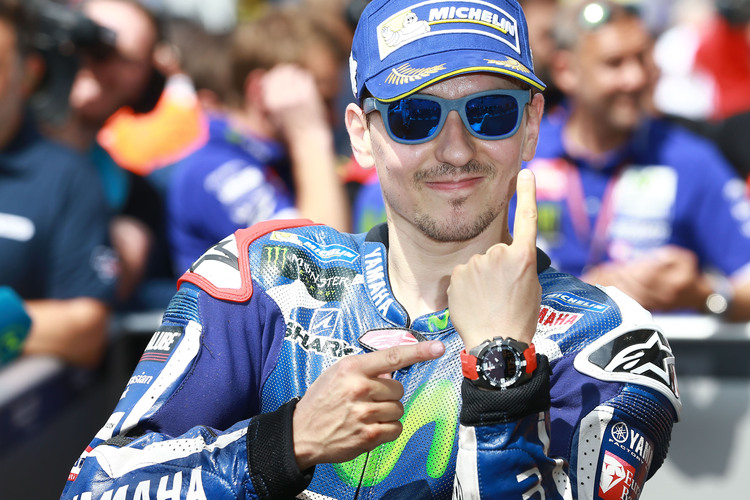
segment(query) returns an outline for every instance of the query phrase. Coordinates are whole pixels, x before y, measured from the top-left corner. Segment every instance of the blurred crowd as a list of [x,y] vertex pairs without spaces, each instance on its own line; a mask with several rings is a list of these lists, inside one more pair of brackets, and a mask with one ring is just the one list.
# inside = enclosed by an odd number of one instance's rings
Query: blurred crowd
[[[0,365],[19,355],[52,354],[79,366],[97,366],[106,350],[111,314],[166,308],[178,277],[211,246],[238,229],[272,218],[306,218],[350,232],[364,232],[387,218],[376,175],[354,163],[343,123],[344,107],[352,100],[348,64],[352,30],[367,0],[227,1],[167,0],[0,0]],[[621,1],[523,0],[537,74],[547,83],[545,120],[536,159],[526,166],[537,172],[540,244],[557,268],[593,283],[618,286],[653,311],[692,311],[734,321],[750,321],[750,140],[745,139],[750,121],[750,0],[663,0]]]

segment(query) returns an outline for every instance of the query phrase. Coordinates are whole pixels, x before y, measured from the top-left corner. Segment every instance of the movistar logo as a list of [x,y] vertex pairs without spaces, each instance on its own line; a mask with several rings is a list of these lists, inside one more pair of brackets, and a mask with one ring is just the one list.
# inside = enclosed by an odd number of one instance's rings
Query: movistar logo
[[446,329],[448,325],[449,315],[449,311],[445,310],[441,318],[439,314],[432,314],[428,319],[428,327],[430,332],[442,331]]
[[374,486],[386,479],[398,462],[407,444],[415,433],[425,426],[434,423],[434,433],[425,464],[427,474],[433,478],[438,478],[445,474],[451,459],[456,431],[458,415],[458,397],[453,383],[446,379],[427,382],[414,393],[405,406],[404,415],[401,420],[403,427],[401,435],[394,441],[381,445],[368,454],[363,454],[351,461],[332,465],[341,479],[351,487],[360,484],[364,487]]

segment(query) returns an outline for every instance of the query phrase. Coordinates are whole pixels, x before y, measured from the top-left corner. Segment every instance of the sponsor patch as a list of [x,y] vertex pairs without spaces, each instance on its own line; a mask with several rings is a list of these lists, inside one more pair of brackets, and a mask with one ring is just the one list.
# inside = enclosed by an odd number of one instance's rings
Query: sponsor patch
[[353,270],[342,266],[324,267],[317,265],[310,255],[298,248],[282,245],[267,245],[262,248],[262,265],[273,267],[283,276],[289,279],[301,281],[305,286],[310,296],[318,300],[326,302],[340,300],[354,280],[357,273]]
[[201,276],[210,282],[218,289],[231,289],[235,290],[241,288],[242,280],[239,270],[239,264],[237,242],[235,236],[231,235],[215,245],[208,250],[196,261],[191,266],[189,273]]
[[607,451],[606,451],[603,459],[599,484],[599,497],[603,500],[633,500],[637,498],[641,488],[635,480],[636,474],[636,469],[625,460]]
[[423,38],[448,33],[462,32],[491,37],[501,41],[520,54],[520,46],[517,21],[505,11],[492,4],[468,1],[457,1],[449,2],[438,0],[429,0],[411,6],[393,15],[379,24],[377,28],[378,49],[381,60],[400,48]]
[[[185,498],[198,500],[207,498],[202,481],[202,467],[196,467],[191,470],[181,471],[164,475],[158,478],[144,480],[137,483],[131,483],[109,489],[96,496],[95,498],[113,498],[119,500],[131,500],[157,498]],[[81,500],[93,498],[92,492],[85,492],[80,495]],[[73,499],[79,499],[78,494]]]
[[681,408],[675,370],[675,359],[668,341],[656,326],[632,330],[613,331],[593,343],[579,353],[575,360],[575,367],[583,373],[599,379],[639,384],[657,390],[669,398],[678,414]]
[[429,77],[435,73],[445,69],[445,64],[424,68],[414,68],[407,62],[402,65],[392,69],[385,81],[387,84],[401,85],[409,82],[416,81]]
[[358,253],[343,245],[337,244],[324,245],[297,234],[279,231],[275,231],[270,235],[270,240],[280,242],[290,243],[299,246],[308,250],[321,262],[329,262],[340,261],[350,263],[355,262],[359,256]]
[[566,292],[557,292],[544,295],[542,300],[550,300],[558,303],[562,305],[568,306],[582,310],[587,311],[602,313],[609,309],[609,305],[604,304],[588,299],[586,299],[575,294]]
[[315,352],[321,355],[333,358],[339,358],[359,352],[360,350],[343,340],[331,337],[314,335],[297,322],[289,321],[286,328],[285,339],[299,344],[304,350],[308,351]]
[[369,330],[359,338],[359,342],[362,346],[371,351],[383,350],[400,345],[411,345],[426,340],[424,336],[415,331],[404,328],[387,328],[383,329],[377,329]]
[[556,309],[550,306],[542,305],[540,309],[537,327],[536,334],[543,337],[547,337],[551,335],[564,333],[583,317],[583,313],[564,312]]
[[387,278],[385,271],[385,260],[383,252],[378,248],[365,256],[365,274],[367,289],[374,305],[384,317],[388,317],[390,311],[396,301],[392,296],[388,287]]
[[[184,333],[184,327],[172,326],[162,326],[153,335],[139,361],[148,361],[165,363],[178,344]],[[132,383],[145,383],[145,379],[139,379]]]
[[321,308],[314,311],[310,324],[310,334],[315,335],[329,335],[334,332],[339,321],[341,313],[340,309],[334,308]]
[[528,68],[516,60],[506,56],[506,59],[504,60],[484,59],[487,63],[493,65],[508,68],[517,72],[529,74],[532,72]]

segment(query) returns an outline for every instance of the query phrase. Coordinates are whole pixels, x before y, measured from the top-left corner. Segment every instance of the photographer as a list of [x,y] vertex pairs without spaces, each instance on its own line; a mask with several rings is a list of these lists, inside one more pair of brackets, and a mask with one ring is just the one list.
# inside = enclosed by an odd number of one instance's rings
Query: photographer
[[[115,283],[117,264],[108,242],[108,212],[96,172],[83,157],[42,137],[29,111],[31,98],[39,83],[45,80],[45,59],[35,44],[39,39],[28,14],[14,0],[0,0],[0,247],[0,311],[28,315],[25,322],[0,323],[0,338],[4,339],[3,356],[6,360],[17,354],[52,354],[76,365],[93,366],[99,362],[106,346],[109,306]],[[28,331],[16,326],[30,324]]]
[[100,132],[107,121],[121,108],[128,107],[140,113],[151,112],[164,88],[164,77],[155,67],[156,50],[163,38],[160,20],[150,11],[136,1],[126,0],[91,0],[82,4],[81,11],[74,13],[86,17],[111,37],[109,50],[97,50],[85,49],[80,51],[80,65],[75,73],[69,97],[69,112],[61,123],[48,123],[46,129],[47,134],[86,155],[95,166],[103,183],[108,204],[114,215],[110,228],[110,237],[120,260],[121,273],[116,294],[118,308],[139,307],[139,287],[151,270],[152,258],[159,248],[163,217],[162,199],[157,190],[142,177],[123,169],[103,147]]

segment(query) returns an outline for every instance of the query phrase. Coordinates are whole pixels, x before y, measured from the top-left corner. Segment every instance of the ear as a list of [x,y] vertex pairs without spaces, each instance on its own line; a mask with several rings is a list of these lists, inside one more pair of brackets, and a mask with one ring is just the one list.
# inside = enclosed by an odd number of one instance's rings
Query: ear
[[534,158],[538,141],[541,122],[544,109],[544,96],[540,93],[536,93],[527,108],[526,126],[525,128],[524,141],[522,145],[522,160],[526,162],[530,161]]
[[353,103],[349,103],[346,109],[345,116],[345,123],[349,136],[353,155],[358,164],[364,168],[372,168],[375,164],[372,152],[372,147],[369,128],[367,122],[366,116],[360,107]]
[[578,77],[576,69],[576,63],[575,54],[569,50],[558,50],[552,55],[550,66],[550,71],[555,84],[565,95],[570,95],[578,85]]

